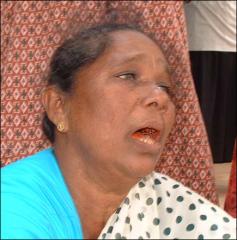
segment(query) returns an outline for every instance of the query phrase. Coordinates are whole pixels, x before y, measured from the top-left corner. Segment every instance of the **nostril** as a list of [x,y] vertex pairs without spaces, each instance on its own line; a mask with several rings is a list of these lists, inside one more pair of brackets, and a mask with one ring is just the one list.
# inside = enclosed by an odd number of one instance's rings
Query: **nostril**
[[146,95],[141,99],[142,101],[142,105],[145,107],[153,108],[157,110],[165,112],[166,111],[168,106],[167,107],[168,101],[167,94],[163,93],[165,92],[157,91],[157,89],[151,89],[156,91],[152,91],[146,92]]
[[160,111],[166,112],[168,108],[168,107],[165,103],[160,109],[162,110]]
[[157,101],[153,99],[153,102],[152,100],[149,102],[147,102],[146,106],[150,107],[154,107],[153,108],[163,112],[166,112],[168,107],[166,103],[165,105],[165,103],[161,101]]

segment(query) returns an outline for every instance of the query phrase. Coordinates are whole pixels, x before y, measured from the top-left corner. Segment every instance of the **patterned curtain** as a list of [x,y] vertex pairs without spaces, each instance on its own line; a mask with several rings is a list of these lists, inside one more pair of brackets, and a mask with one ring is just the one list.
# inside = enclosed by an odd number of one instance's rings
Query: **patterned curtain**
[[43,109],[40,98],[41,91],[46,84],[47,73],[50,59],[54,51],[62,42],[66,38],[83,27],[92,25],[97,23],[108,22],[133,23],[137,24],[154,37],[163,50],[173,71],[172,80],[175,92],[174,99],[177,111],[176,124],[169,138],[168,142],[156,169],[161,172],[167,174],[191,188],[215,203],[218,203],[214,181],[212,161],[210,149],[191,75],[187,43],[187,35],[182,1],[1,1],[1,29],[2,67],[1,71],[2,77],[1,93],[2,97],[1,108],[2,115],[1,124],[1,153],[2,165],[6,165],[15,160],[34,153],[50,145],[42,133],[41,126]]
[[225,211],[235,218],[237,218],[237,206],[236,189],[236,140],[235,143],[232,160],[231,166],[231,170],[230,175],[228,186],[228,190],[227,192],[225,201],[224,206]]

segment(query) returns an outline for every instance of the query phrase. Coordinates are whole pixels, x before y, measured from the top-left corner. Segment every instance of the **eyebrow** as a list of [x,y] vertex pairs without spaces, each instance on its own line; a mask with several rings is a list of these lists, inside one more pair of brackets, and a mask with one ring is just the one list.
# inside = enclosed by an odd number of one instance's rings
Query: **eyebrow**
[[[137,54],[130,57],[126,57],[126,58],[121,60],[121,61],[116,62],[112,61],[109,64],[109,66],[112,67],[119,65],[130,63],[134,61],[139,60],[145,56],[145,55],[141,53],[142,54]],[[156,60],[158,63],[163,65],[166,73],[170,75],[172,72],[172,68],[165,62],[160,58],[157,58]]]

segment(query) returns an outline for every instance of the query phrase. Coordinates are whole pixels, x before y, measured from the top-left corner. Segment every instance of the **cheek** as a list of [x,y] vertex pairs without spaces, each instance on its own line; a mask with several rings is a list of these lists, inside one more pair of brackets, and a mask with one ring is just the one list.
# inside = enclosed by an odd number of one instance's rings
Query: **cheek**
[[175,121],[176,111],[176,110],[175,106],[172,102],[171,105],[172,103],[171,108],[172,121],[172,125],[173,125]]
[[175,115],[176,115],[175,111],[175,107],[173,103],[171,101],[168,107],[166,117],[166,121],[167,129],[169,129],[169,132],[174,124],[175,120]]
[[111,86],[113,87],[104,88],[104,91],[99,94],[97,94],[98,97],[95,102],[94,113],[98,115],[101,119],[106,120],[106,122],[112,122],[116,124],[116,122],[121,123],[127,115],[129,111],[129,107],[131,104],[132,99],[131,95],[127,93],[126,89],[122,88],[119,86]]
[[74,108],[72,112],[77,112],[73,117],[73,124],[79,124],[85,128],[87,128],[87,131],[92,132],[97,135],[97,134],[106,139],[111,132],[115,129],[121,128],[121,121],[123,121],[123,117],[125,111],[123,103],[117,95],[111,91],[111,93],[106,92],[102,92],[96,94],[92,94],[80,100],[80,99],[77,100],[77,104],[74,104]]

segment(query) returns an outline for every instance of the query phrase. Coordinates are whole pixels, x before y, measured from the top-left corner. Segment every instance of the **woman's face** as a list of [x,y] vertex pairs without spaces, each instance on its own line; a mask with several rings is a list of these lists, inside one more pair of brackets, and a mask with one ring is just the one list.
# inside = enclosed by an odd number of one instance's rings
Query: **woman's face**
[[118,174],[133,177],[139,177],[144,176],[151,172],[154,168],[173,124],[175,115],[175,109],[169,95],[168,88],[171,87],[170,78],[166,61],[161,51],[154,42],[144,35],[134,31],[117,31],[110,34],[113,40],[111,46],[96,61],[79,72],[76,77],[76,83],[72,92],[67,101],[67,125],[66,140],[75,155],[82,159],[87,165],[110,174]]

